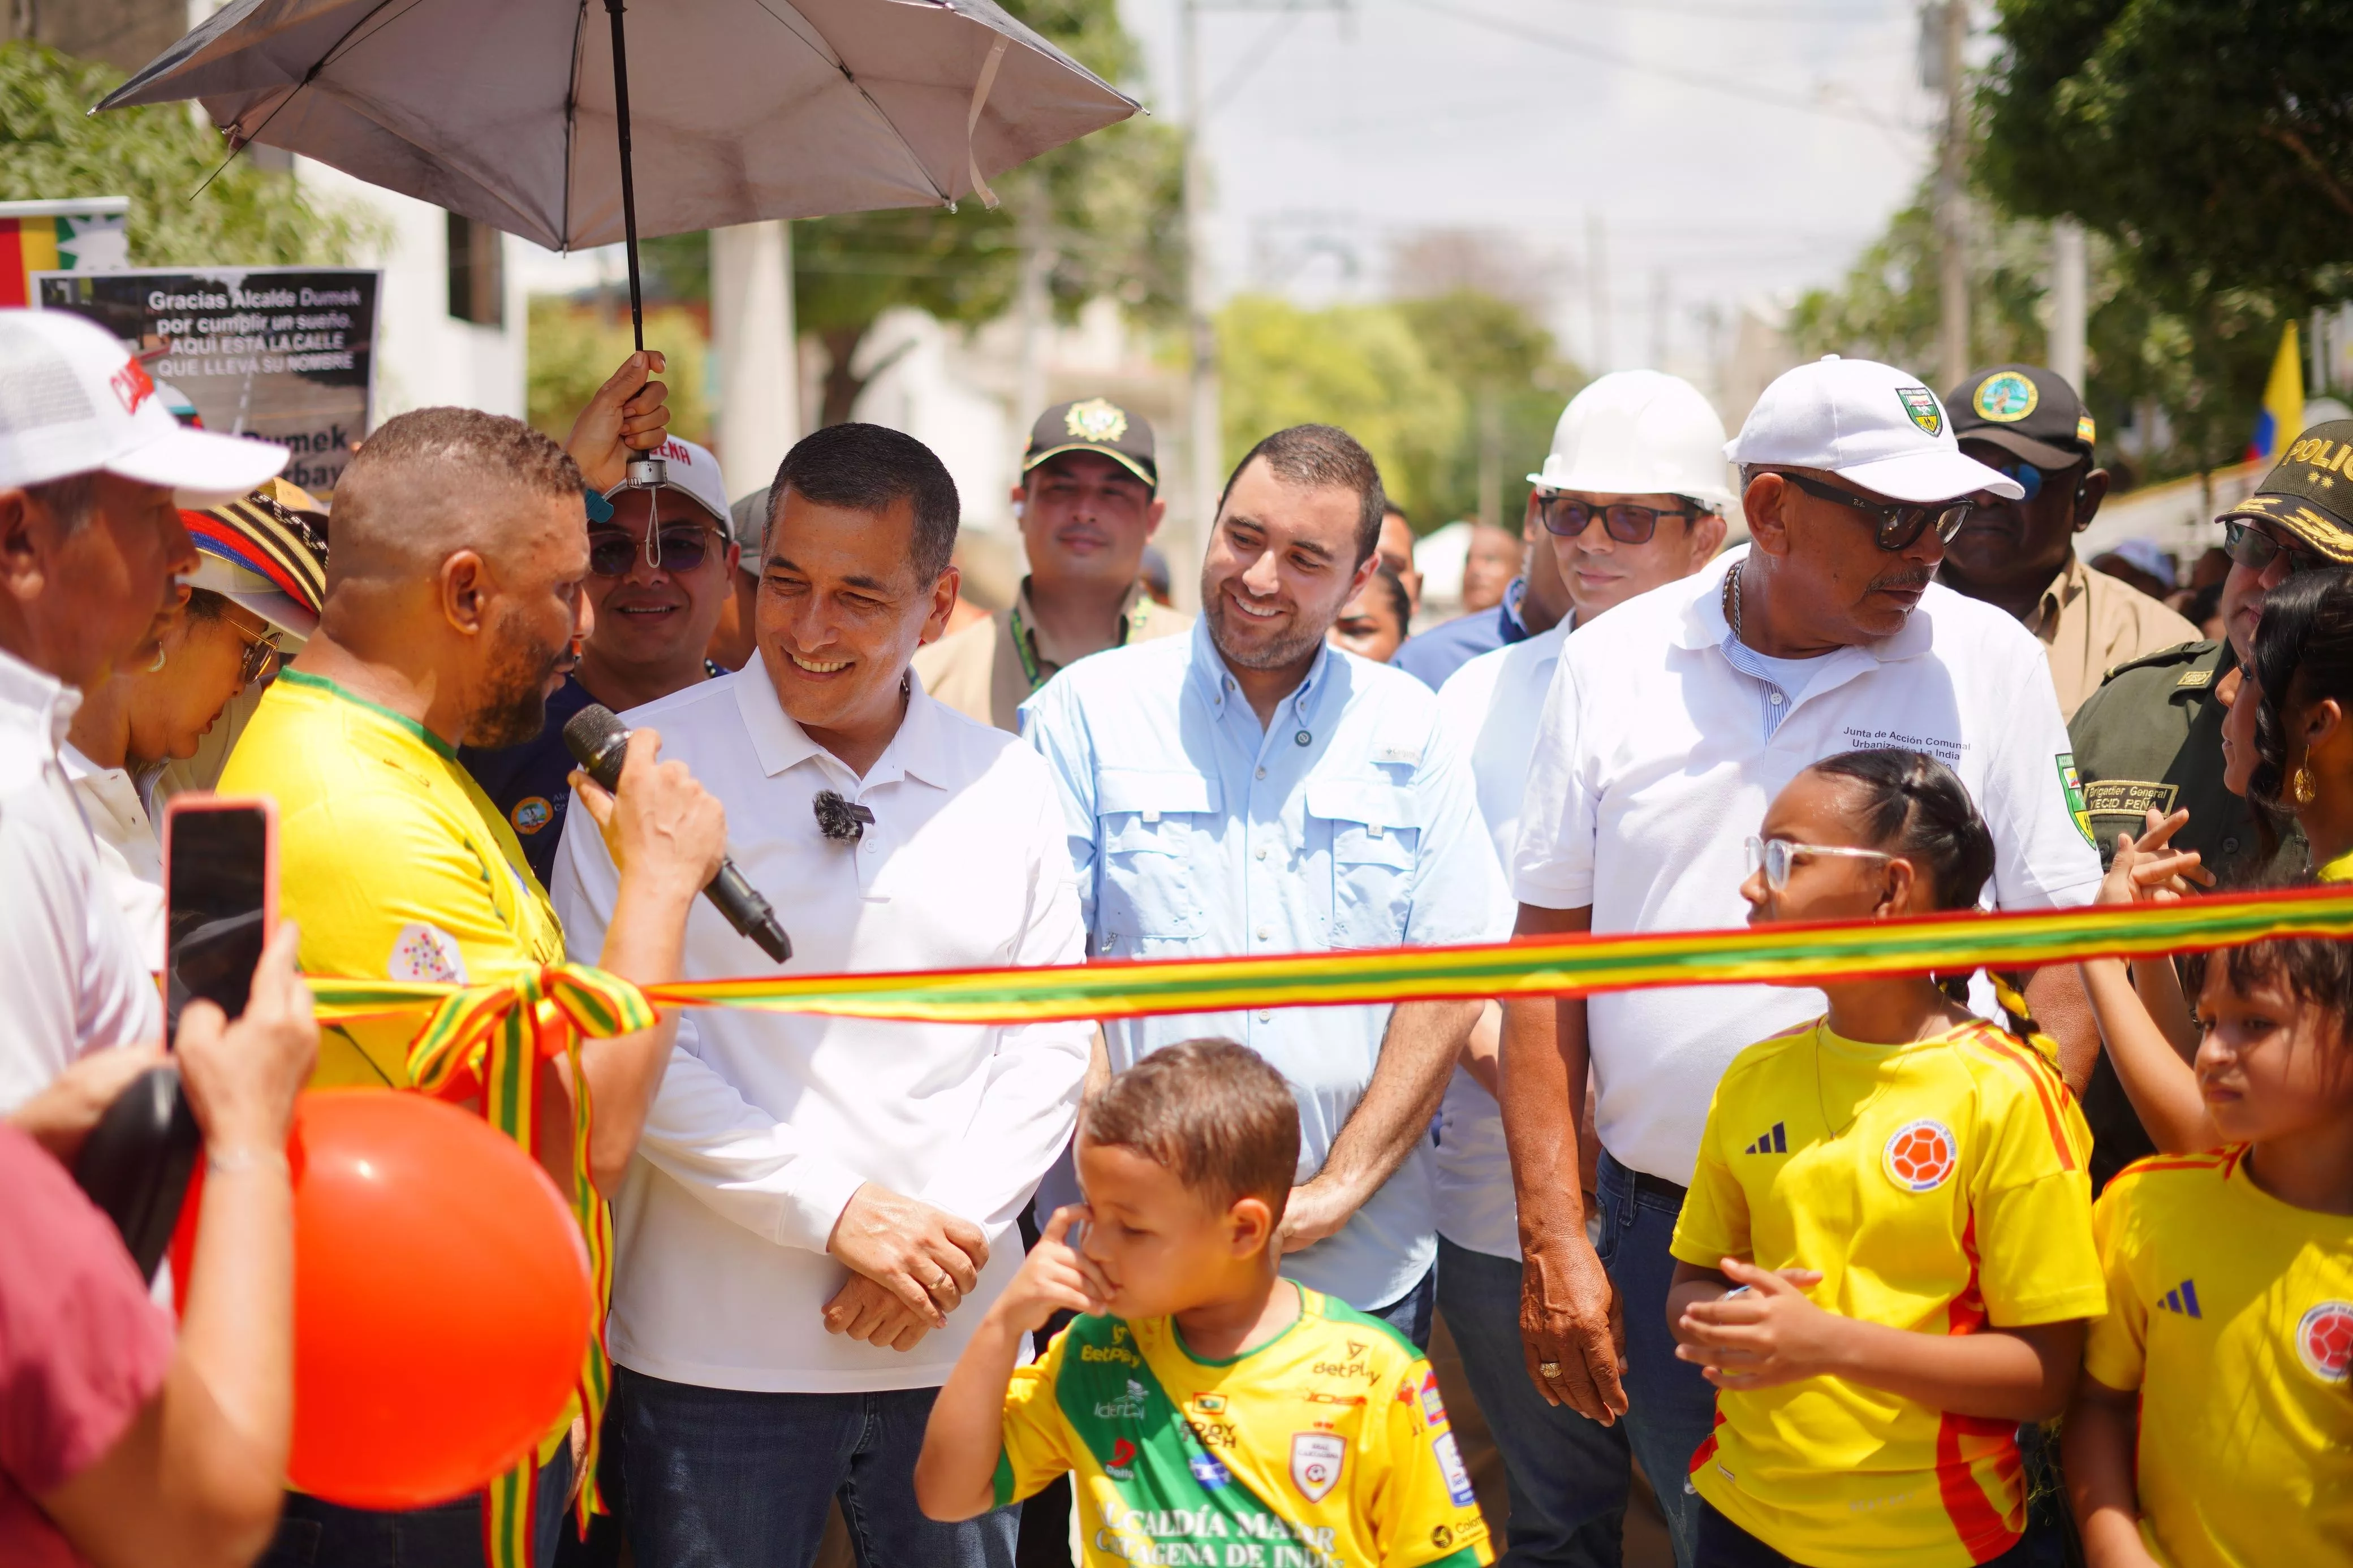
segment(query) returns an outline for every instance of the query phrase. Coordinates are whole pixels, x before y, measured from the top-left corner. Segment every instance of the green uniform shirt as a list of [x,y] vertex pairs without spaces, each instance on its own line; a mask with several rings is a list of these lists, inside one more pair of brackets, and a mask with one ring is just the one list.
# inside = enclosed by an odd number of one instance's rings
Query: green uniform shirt
[[[2224,883],[2245,883],[2265,871],[2252,807],[2225,787],[2221,729],[2226,711],[2214,689],[2237,663],[2228,640],[2186,643],[2116,667],[2074,716],[2068,728],[2084,795],[2084,817],[2105,864],[2113,858],[2117,834],[2144,832],[2146,810],[2189,810],[2189,821],[2172,840],[2179,847],[2195,850]],[[2095,1063],[2083,1107],[2095,1140],[2090,1168],[2095,1191],[2127,1163],[2156,1153],[2103,1053]],[[2301,866],[2306,850],[2293,824],[2287,824],[2274,864]]]

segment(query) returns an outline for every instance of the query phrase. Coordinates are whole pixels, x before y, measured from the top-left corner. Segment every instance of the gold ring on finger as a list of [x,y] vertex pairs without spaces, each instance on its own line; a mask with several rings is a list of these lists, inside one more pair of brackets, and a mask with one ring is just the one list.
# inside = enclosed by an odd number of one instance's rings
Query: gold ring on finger
[[1555,1379],[1560,1376],[1563,1369],[1559,1362],[1546,1361],[1538,1364],[1537,1370],[1540,1376],[1547,1380]]

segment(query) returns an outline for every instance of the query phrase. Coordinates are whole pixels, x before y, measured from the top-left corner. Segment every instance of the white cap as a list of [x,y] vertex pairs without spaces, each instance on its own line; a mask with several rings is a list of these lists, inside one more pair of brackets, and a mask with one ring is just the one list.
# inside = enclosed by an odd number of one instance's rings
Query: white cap
[[1905,371],[1875,362],[1830,355],[1784,373],[1764,391],[1724,455],[1736,465],[1780,465],[1829,470],[1862,490],[1900,501],[1921,503],[1951,500],[1984,490],[2014,500],[2023,494],[2020,483],[1961,454],[1943,405],[1932,390]]
[[1647,369],[1606,374],[1578,393],[1560,416],[1542,472],[1526,476],[1532,486],[1599,495],[1667,494],[1686,497],[1723,510],[1734,502],[1724,458],[1725,434],[1721,419],[1703,395],[1681,378]]
[[[718,460],[706,447],[673,436],[660,447],[642,455],[665,459],[667,478],[661,488],[686,495],[707,511],[723,532],[733,538],[730,507]],[[625,483],[604,491],[607,500],[618,497],[630,488]]]
[[170,413],[149,374],[120,341],[93,322],[65,311],[0,309],[0,487],[21,489],[96,470],[173,489],[179,507],[202,508],[249,492],[280,471],[291,455],[286,447],[185,427]]

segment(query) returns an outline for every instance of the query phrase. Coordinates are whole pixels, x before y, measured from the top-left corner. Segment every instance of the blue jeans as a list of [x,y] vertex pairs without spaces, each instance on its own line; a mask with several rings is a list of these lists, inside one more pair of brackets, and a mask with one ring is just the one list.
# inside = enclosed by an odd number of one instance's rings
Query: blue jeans
[[1603,1150],[1599,1158],[1602,1219],[1599,1255],[1615,1284],[1621,1304],[1628,1364],[1624,1386],[1630,1406],[1624,1423],[1633,1456],[1640,1461],[1668,1523],[1678,1568],[1693,1568],[1699,1499],[1687,1481],[1691,1457],[1715,1426],[1715,1390],[1694,1365],[1677,1359],[1664,1309],[1676,1262],[1668,1249],[1683,1203],[1652,1183],[1638,1184],[1636,1174]]
[[714,1389],[670,1382],[619,1368],[615,1412],[622,1426],[628,1534],[636,1562],[655,1568],[807,1568],[817,1554],[830,1502],[838,1496],[860,1568],[1012,1568],[1019,1510],[1003,1508],[955,1525],[931,1521],[916,1507],[911,1480],[936,1388],[853,1394],[760,1393]]
[[1519,1325],[1522,1272],[1519,1261],[1461,1248],[1441,1237],[1439,1242],[1438,1302],[1454,1338],[1469,1383],[1504,1461],[1510,1500],[1509,1545],[1501,1568],[1616,1568],[1620,1562],[1622,1521],[1630,1486],[1628,1444],[1624,1424],[1604,1426],[1566,1405],[1551,1405],[1538,1393],[1526,1370]]
[[[277,1531],[256,1568],[485,1568],[483,1497],[477,1492],[444,1504],[407,1510],[376,1510],[345,1507],[304,1493],[288,1492]],[[562,1534],[573,1526],[566,1502],[572,1476],[572,1460],[568,1443],[540,1470],[533,1496],[533,1563],[552,1564]]]
[[1376,1308],[1365,1309],[1366,1314],[1384,1321],[1409,1339],[1426,1355],[1433,1326],[1438,1271],[1435,1266],[1413,1287],[1393,1302]]

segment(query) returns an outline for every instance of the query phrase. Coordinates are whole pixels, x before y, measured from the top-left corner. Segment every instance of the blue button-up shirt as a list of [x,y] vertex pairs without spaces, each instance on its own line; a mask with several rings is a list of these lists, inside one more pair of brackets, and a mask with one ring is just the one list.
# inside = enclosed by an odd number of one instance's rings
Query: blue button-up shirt
[[[1047,760],[1059,786],[1092,953],[1113,957],[1204,957],[1472,942],[1495,936],[1508,900],[1480,822],[1468,762],[1440,724],[1436,694],[1406,673],[1326,647],[1264,727],[1216,651],[1204,619],[1187,636],[1101,653],[1068,667],[1022,706],[1023,733]],[[1313,1176],[1370,1081],[1391,1010],[1388,1005],[1186,1015],[1110,1021],[1103,1026],[1115,1071],[1166,1045],[1212,1035],[1247,1043],[1285,1075],[1299,1100],[1303,1138],[1299,1180]],[[1417,1285],[1434,1258],[1434,1219],[1425,1142],[1338,1234],[1286,1260],[1285,1273],[1364,1310],[1388,1305]]]

